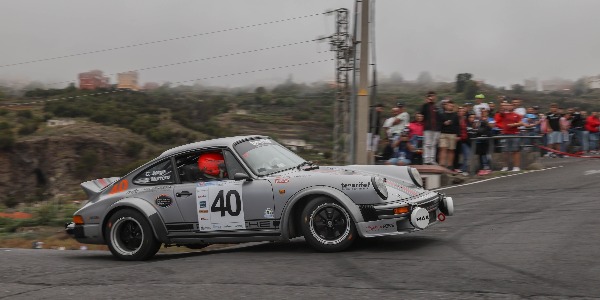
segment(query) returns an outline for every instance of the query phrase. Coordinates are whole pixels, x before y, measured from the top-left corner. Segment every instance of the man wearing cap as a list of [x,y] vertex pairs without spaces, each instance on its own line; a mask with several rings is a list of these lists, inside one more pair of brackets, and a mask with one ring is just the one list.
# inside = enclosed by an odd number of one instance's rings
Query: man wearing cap
[[423,115],[424,125],[424,143],[423,160],[425,164],[437,164],[436,161],[437,144],[440,136],[441,124],[441,116],[436,106],[436,93],[432,91],[427,93],[425,102],[421,109],[421,114]]
[[490,109],[488,103],[482,102],[485,100],[485,96],[483,94],[479,94],[475,96],[476,105],[474,105],[473,109],[475,114],[478,119],[481,117],[481,110],[484,109],[489,111]]

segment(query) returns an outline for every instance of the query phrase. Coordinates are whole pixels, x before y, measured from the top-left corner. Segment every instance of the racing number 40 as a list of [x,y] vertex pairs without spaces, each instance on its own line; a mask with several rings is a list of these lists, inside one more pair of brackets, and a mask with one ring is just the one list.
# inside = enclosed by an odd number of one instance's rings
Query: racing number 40
[[[222,218],[227,213],[232,216],[238,216],[241,211],[241,198],[237,190],[230,190],[224,197],[224,191],[220,190],[218,193],[211,206],[211,212],[220,212]],[[231,201],[232,196],[235,196],[235,212],[232,208]]]

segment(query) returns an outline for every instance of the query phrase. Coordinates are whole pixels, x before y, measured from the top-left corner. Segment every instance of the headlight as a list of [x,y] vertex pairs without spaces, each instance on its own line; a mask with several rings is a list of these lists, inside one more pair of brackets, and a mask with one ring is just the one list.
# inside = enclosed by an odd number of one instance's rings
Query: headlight
[[384,178],[377,176],[372,176],[371,181],[377,194],[384,200],[388,198],[388,193]]
[[420,174],[416,168],[408,167],[408,172],[411,178],[415,185],[416,185],[419,187],[423,187],[423,182],[422,178]]

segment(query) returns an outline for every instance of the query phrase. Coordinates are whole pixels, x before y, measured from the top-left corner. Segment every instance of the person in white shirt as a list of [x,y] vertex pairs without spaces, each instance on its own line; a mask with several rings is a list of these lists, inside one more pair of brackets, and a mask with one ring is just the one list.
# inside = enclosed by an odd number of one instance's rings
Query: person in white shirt
[[473,109],[477,119],[481,117],[481,110],[484,109],[488,111],[490,110],[488,103],[482,102],[485,100],[485,96],[483,94],[479,94],[475,96],[475,99],[477,104],[473,106]]
[[403,103],[397,103],[397,106],[396,106],[398,114],[394,117],[397,119],[393,121],[393,126],[391,126],[390,131],[392,136],[399,136],[403,131],[405,127],[409,125],[410,119],[410,115],[406,112],[404,111],[404,107]]
[[513,106],[515,107],[514,112],[522,116],[522,117],[526,115],[527,112],[525,108],[523,107],[522,106],[522,102],[520,99],[516,98],[515,97],[512,101]]

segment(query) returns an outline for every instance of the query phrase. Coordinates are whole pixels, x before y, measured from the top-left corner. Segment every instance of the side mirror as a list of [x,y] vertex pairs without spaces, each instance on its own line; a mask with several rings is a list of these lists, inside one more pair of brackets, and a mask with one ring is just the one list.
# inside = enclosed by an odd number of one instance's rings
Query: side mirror
[[235,173],[234,176],[234,180],[238,181],[241,180],[252,181],[252,180],[248,174],[244,173]]

